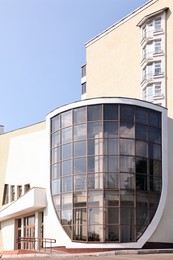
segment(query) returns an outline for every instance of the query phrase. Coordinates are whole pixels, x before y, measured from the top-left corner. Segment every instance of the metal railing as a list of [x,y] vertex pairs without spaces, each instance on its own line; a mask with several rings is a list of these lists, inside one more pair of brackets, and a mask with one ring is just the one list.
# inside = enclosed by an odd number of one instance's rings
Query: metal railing
[[27,237],[20,237],[17,239],[18,249],[39,250],[40,252],[42,248],[45,251],[50,250],[48,251],[52,252],[52,248],[54,243],[56,243],[56,239],[46,238]]

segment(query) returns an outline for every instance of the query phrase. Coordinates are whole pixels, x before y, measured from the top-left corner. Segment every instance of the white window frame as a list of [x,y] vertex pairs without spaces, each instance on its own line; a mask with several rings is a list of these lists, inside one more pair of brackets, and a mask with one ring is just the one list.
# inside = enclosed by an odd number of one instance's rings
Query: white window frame
[[162,43],[160,38],[158,41],[157,39],[154,43],[154,53],[157,54],[162,52]]

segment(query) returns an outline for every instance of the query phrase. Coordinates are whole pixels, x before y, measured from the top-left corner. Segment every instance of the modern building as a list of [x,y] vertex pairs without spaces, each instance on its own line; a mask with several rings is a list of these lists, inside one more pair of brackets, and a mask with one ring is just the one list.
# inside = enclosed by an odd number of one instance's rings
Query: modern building
[[173,90],[172,86],[173,78],[173,33],[173,0],[151,0],[86,43],[86,64],[82,66],[82,76],[81,80],[82,90],[81,100],[58,108],[48,114],[43,122],[6,133],[1,132],[0,143],[0,251],[27,249],[37,249],[50,246],[71,252],[78,251],[108,250],[115,249],[153,247],[167,247],[173,245],[173,227],[172,223],[173,209],[171,205],[173,198],[173,177],[172,173],[173,165],[172,155],[173,139],[172,135],[173,127]]

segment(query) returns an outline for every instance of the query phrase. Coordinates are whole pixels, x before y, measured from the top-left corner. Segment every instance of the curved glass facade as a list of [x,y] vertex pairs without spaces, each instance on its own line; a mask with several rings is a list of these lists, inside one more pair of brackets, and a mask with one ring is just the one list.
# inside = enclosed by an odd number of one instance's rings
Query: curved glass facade
[[156,211],[160,199],[162,184],[161,137],[161,113],[153,110],[133,105],[119,104],[99,104],[95,105],[88,105],[76,108],[60,113],[51,119],[51,192],[54,205],[58,218],[67,234],[73,241],[96,242],[132,242],[137,241],[151,222]]

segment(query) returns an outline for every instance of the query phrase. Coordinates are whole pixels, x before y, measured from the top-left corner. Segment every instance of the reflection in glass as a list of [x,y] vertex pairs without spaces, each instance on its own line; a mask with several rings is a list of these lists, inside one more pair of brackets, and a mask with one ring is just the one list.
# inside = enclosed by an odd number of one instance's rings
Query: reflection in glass
[[134,127],[134,123],[128,122],[120,122],[120,137],[128,138],[132,138],[136,137],[133,135],[135,134]]
[[60,131],[53,133],[52,136],[52,148],[57,147],[55,146],[60,145]]
[[103,205],[103,192],[101,191],[89,191],[88,194],[88,206],[91,207],[102,207]]
[[62,218],[61,222],[62,220],[62,224],[67,225],[71,225],[72,223],[72,211],[70,210],[62,210],[61,214],[63,215],[61,216]]
[[88,189],[102,189],[103,185],[103,174],[101,173],[88,173]]
[[135,164],[134,157],[126,156],[121,156],[120,159],[120,170],[121,172],[125,172],[134,173],[135,171]]
[[56,163],[56,162],[60,161],[61,157],[61,153],[60,155],[61,152],[60,147],[58,147],[52,150],[52,163]]
[[63,178],[62,181],[62,192],[68,192],[72,191],[72,177],[66,177],[68,178]]
[[57,163],[57,164],[52,165],[52,179],[55,179],[60,178],[61,168],[61,163]]
[[135,115],[135,119],[136,123],[139,123],[146,124],[147,126],[148,122],[148,109],[143,108],[139,107],[136,107]]
[[88,126],[88,138],[102,138],[103,134],[102,127],[102,122],[92,122],[94,123],[89,123]]
[[87,155],[86,154],[86,141],[82,141],[78,142],[75,142],[74,145],[74,157],[83,156]]
[[60,209],[60,195],[55,195],[57,196],[53,196],[53,200],[54,204],[56,210]]
[[102,105],[90,105],[92,106],[88,106],[88,113],[87,117],[88,121],[93,121],[102,120]]
[[53,180],[52,183],[52,195],[55,195],[60,193],[60,179],[55,179],[57,180]]
[[104,156],[104,172],[118,172],[119,167],[118,162],[118,156]]
[[68,159],[72,157],[72,144],[71,143],[69,144],[63,145],[62,148],[62,160]]
[[148,157],[148,143],[141,141],[136,141],[136,154],[139,156],[144,157]]
[[118,138],[118,122],[104,122],[104,138]]
[[104,176],[104,188],[107,189],[118,189],[119,185],[119,174],[117,173],[105,173]]
[[101,225],[90,225],[88,228],[88,241],[95,241],[99,242],[97,241],[103,242],[103,226]]
[[108,225],[107,227],[106,225],[105,232],[105,240],[107,241],[114,242],[119,241],[119,226],[115,225]]
[[62,128],[72,125],[72,110],[70,110],[61,114],[61,124]]
[[137,141],[138,140],[142,140],[147,141],[148,139],[148,126],[137,124],[136,123],[136,128],[135,133]]
[[156,127],[160,127],[161,125],[161,120],[160,113],[156,111],[152,110],[149,110],[149,125],[155,126]]
[[106,224],[105,222],[106,225],[111,224],[109,225],[113,224],[116,225],[114,224],[119,224],[119,208],[117,207],[109,207],[105,209],[105,220]]
[[87,135],[87,131],[86,124],[84,124],[80,125],[74,126],[74,141],[81,140],[85,140]]
[[63,194],[62,197],[62,209],[71,209],[72,207],[72,193],[66,193],[68,194]]
[[88,172],[102,172],[103,168],[103,157],[99,156],[91,156],[89,157],[88,158]]
[[74,172],[75,174],[80,173],[85,173],[86,171],[86,158],[84,157],[82,158],[80,158],[74,159]]
[[78,175],[74,176],[74,190],[86,190],[86,176],[82,175]]
[[160,144],[161,142],[161,130],[157,128],[151,127],[149,127],[149,141],[155,143]]
[[119,153],[118,144],[118,139],[105,139],[104,142],[104,154],[107,155],[117,155]]
[[89,140],[88,141],[88,155],[102,155],[103,151],[103,143],[102,139],[91,139]]
[[121,181],[120,182],[120,188],[123,189],[134,189],[134,176],[133,174],[125,173],[121,173],[120,176]]
[[74,124],[78,124],[85,123],[86,121],[86,107],[82,107],[80,108],[74,109]]
[[62,130],[62,144],[67,143],[72,141],[72,128],[70,127],[68,128],[66,128]]
[[79,192],[75,192],[74,195],[74,207],[86,207],[87,197],[87,196],[86,192],[80,191]]
[[161,149],[160,145],[154,144],[149,144],[149,157],[152,159],[160,160],[161,158]]
[[120,154],[123,155],[134,155],[135,153],[135,149],[134,140],[124,139],[120,139]]
[[72,174],[72,160],[65,160],[67,161],[63,161],[62,164],[62,176],[66,176]]
[[60,116],[59,115],[57,116],[52,118],[51,123],[51,131],[52,133],[60,129]]

